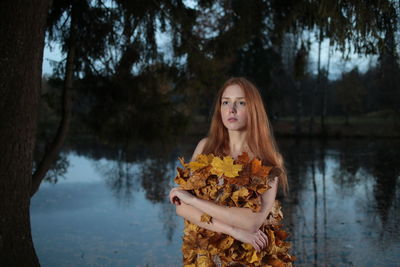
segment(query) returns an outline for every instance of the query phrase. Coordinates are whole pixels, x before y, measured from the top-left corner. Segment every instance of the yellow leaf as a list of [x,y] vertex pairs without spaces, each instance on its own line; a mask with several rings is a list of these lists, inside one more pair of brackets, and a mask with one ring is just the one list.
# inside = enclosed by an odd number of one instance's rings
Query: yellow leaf
[[193,160],[186,165],[193,171],[195,171],[202,168],[207,166],[211,163],[213,156],[212,154],[207,155],[201,154],[199,154],[194,162]]
[[228,236],[220,242],[218,246],[220,250],[225,250],[231,247],[234,241],[234,239],[230,236]]
[[236,206],[240,206],[240,204],[239,200],[241,200],[243,203],[246,197],[247,198],[249,194],[249,191],[244,187],[240,188],[242,189],[233,192],[231,198],[236,205]]
[[174,181],[175,183],[183,187],[185,186],[187,182],[182,178],[178,176],[174,179]]
[[240,171],[242,170],[242,165],[238,164],[234,164],[233,158],[229,156],[227,156],[222,159],[218,157],[214,157],[211,163],[212,168],[210,173],[220,176],[224,175],[225,177],[232,178],[238,176]]
[[243,243],[242,246],[245,250],[249,250],[248,251],[253,249],[253,246],[251,244],[247,243]]
[[251,254],[247,257],[247,261],[250,263],[253,263],[261,260],[261,256],[260,253],[255,250],[254,250],[252,254]]
[[198,255],[197,261],[196,262],[196,266],[199,267],[210,267],[214,266],[214,265],[211,259],[206,255]]
[[184,158],[182,157],[180,157],[178,158],[180,162],[183,167],[186,167],[187,164],[184,163]]

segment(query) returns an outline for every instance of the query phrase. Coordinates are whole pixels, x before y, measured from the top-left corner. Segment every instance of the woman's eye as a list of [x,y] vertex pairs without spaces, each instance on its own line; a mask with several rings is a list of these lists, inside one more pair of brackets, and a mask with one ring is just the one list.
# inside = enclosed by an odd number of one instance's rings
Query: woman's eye
[[228,103],[228,101],[222,101],[222,105],[227,105]]
[[241,101],[238,103],[242,106],[245,106],[246,102],[245,101]]

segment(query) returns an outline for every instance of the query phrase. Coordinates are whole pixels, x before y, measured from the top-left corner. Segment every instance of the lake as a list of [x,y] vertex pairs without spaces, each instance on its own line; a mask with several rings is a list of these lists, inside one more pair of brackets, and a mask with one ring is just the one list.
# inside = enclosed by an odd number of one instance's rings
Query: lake
[[[179,164],[178,156],[184,156],[186,160],[190,158],[197,142],[189,141],[169,150],[160,149],[153,153],[144,153],[142,157],[121,149],[103,157],[70,149],[62,154],[65,164],[65,173],[50,182],[43,182],[38,192],[31,200],[31,220],[33,240],[42,266],[181,266],[181,239],[184,221],[175,215],[175,209],[167,200],[168,191],[172,186],[176,168]],[[400,211],[399,177],[400,173],[400,140],[390,139],[375,140],[361,139],[321,140],[280,138],[278,144],[285,159],[288,172],[290,192],[287,198],[278,197],[282,202],[284,214],[284,228],[290,232],[289,239],[292,243],[292,254],[297,257],[296,266],[397,266],[400,259],[400,237],[399,233]]]

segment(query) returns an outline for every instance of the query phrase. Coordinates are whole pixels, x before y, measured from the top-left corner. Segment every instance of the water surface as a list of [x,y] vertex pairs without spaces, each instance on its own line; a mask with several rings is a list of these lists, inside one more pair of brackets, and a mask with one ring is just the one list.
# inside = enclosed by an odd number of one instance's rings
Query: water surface
[[[178,148],[167,153],[157,153],[139,160],[130,160],[129,152],[119,150],[114,158],[100,159],[72,151],[65,152],[64,156],[69,165],[63,179],[59,178],[56,183],[43,183],[39,191],[32,200],[31,211],[32,233],[37,253],[43,266],[181,266],[181,235],[183,227],[182,219],[176,216],[174,207],[167,202],[167,195],[171,187],[179,154],[189,158],[196,144],[190,142],[184,146],[188,149]],[[278,142],[286,161],[289,176],[290,196],[282,200],[285,228],[291,233],[292,253],[297,257],[296,266],[396,266],[400,260],[399,207],[400,141],[392,140],[371,141],[367,140],[341,140],[322,142],[309,140],[279,139]]]

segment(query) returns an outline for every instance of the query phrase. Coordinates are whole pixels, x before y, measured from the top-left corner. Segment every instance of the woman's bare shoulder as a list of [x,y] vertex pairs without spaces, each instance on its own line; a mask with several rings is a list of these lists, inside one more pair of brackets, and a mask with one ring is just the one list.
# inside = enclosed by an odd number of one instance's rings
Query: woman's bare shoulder
[[208,139],[207,137],[203,138],[202,138],[197,145],[195,149],[191,160],[194,161],[197,156],[198,155],[202,153],[205,145]]

